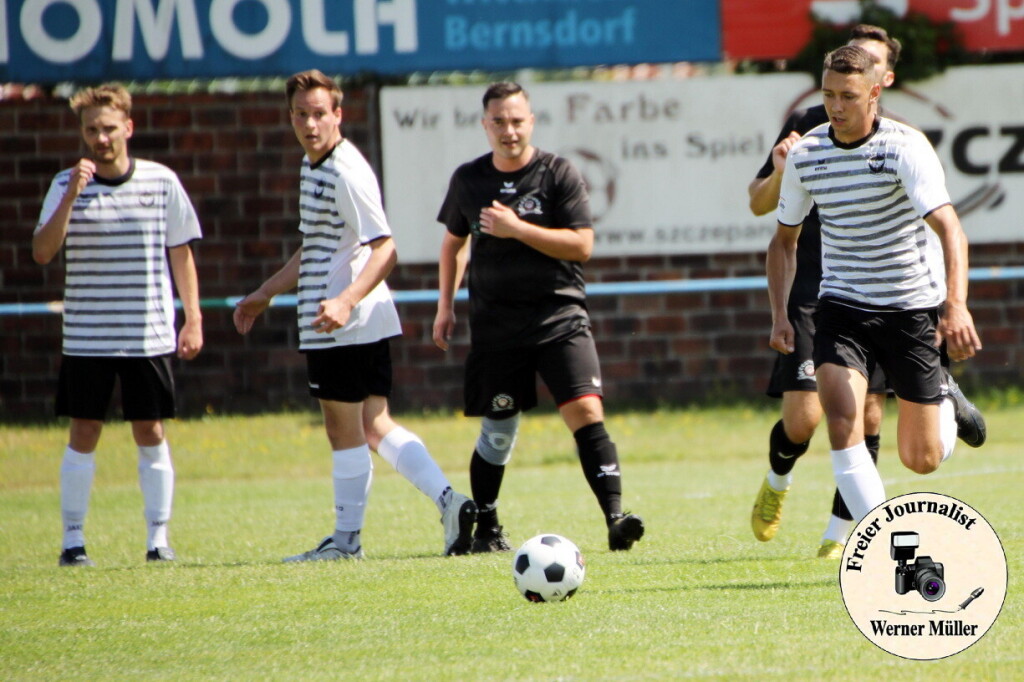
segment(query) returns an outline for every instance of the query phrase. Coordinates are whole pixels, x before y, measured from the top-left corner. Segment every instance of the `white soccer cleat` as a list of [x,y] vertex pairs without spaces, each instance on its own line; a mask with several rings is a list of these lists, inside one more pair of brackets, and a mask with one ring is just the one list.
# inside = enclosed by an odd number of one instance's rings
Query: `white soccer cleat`
[[364,558],[364,554],[361,546],[350,552],[344,551],[337,547],[332,536],[327,536],[316,548],[300,554],[284,558],[282,562],[300,562],[317,561],[348,560],[359,560]]
[[450,499],[441,518],[445,535],[445,555],[463,555],[469,553],[472,542],[472,534],[477,515],[477,506],[469,497],[453,491]]

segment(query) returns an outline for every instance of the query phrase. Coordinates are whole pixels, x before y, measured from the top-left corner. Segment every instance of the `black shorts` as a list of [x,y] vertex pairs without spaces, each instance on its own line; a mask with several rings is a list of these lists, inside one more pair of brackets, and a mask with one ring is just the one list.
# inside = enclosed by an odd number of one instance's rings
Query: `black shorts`
[[392,389],[392,367],[389,340],[383,339],[374,343],[333,347],[305,352],[307,363],[307,376],[310,395],[315,398],[340,402],[355,403],[361,402],[370,396],[389,397]]
[[881,366],[895,394],[902,399],[919,404],[940,404],[944,397],[945,372],[941,349],[935,345],[937,314],[936,309],[882,312],[864,311],[826,299],[821,301],[815,317],[816,329],[814,348],[815,367],[830,363],[856,370],[868,377],[877,366]]
[[589,395],[602,396],[600,365],[593,337],[589,328],[577,329],[566,338],[526,348],[515,348],[494,351],[471,349],[466,362],[464,391],[466,415],[503,419],[535,407],[537,403],[536,375],[539,375],[559,406],[574,399]]
[[56,401],[56,415],[82,419],[105,421],[111,400],[116,379],[120,380],[123,418],[127,421],[160,420],[175,417],[175,394],[170,355],[149,357],[71,356],[64,355],[61,362]]
[[[766,392],[768,396],[780,399],[785,392],[798,391],[817,392],[817,386],[815,377],[813,353],[815,328],[814,314],[818,306],[817,300],[793,306],[789,310],[789,319],[795,331],[794,352],[787,354],[777,353]],[[868,393],[875,394],[884,394],[888,392],[887,382],[881,366],[876,366],[870,375]]]

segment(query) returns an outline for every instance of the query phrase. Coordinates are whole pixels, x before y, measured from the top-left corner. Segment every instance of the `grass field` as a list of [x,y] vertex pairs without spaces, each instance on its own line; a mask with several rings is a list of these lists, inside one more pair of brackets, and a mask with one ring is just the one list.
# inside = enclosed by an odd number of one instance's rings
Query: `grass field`
[[[770,543],[757,543],[749,529],[749,508],[766,468],[766,441],[776,413],[741,407],[628,413],[608,419],[623,461],[626,504],[646,519],[648,534],[630,553],[610,553],[595,502],[580,472],[568,433],[552,414],[527,416],[502,492],[502,519],[514,545],[539,532],[559,532],[577,542],[587,559],[587,580],[576,597],[562,604],[528,604],[512,585],[509,554],[442,558],[442,534],[435,507],[378,458],[364,537],[367,561],[284,566],[279,558],[310,548],[332,528],[329,458],[318,416],[307,414],[212,418],[172,423],[168,428],[178,479],[171,538],[180,560],[174,565],[145,565],[143,523],[129,430],[122,424],[110,424],[102,441],[86,534],[95,569],[58,570],[60,532],[57,484],[64,427],[0,426],[0,677],[6,680],[91,679],[668,679],[672,678],[842,680],[909,679],[1024,680],[1024,603],[1017,582],[1024,564],[1024,463],[1018,427],[1024,420],[1024,405],[1006,399],[985,405],[991,439],[980,451],[964,447],[934,475],[919,477],[899,465],[894,447],[895,425],[890,416],[884,426],[881,467],[889,496],[927,489],[961,498],[982,513],[1000,535],[1009,563],[1009,591],[1001,615],[987,635],[966,651],[938,662],[915,662],[891,656],[862,637],[847,615],[837,585],[838,564],[813,558],[829,509],[833,484],[825,439],[819,436],[798,466],[780,535]],[[404,425],[421,434],[458,489],[467,490],[468,455],[478,423],[448,414],[402,418]]]

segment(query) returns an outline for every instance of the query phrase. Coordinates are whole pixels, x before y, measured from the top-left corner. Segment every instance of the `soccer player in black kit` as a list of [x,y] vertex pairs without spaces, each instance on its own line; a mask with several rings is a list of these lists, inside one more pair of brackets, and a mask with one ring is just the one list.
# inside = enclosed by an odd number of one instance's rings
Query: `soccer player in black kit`
[[497,515],[498,493],[516,438],[520,413],[537,405],[535,377],[538,373],[555,399],[562,417],[575,439],[583,471],[606,519],[610,550],[627,550],[645,534],[641,517],[622,511],[618,453],[604,426],[600,367],[586,306],[582,264],[592,255],[593,239],[589,198],[581,176],[568,160],[531,146],[534,118],[527,93],[516,83],[503,82],[490,85],[483,96],[483,126],[492,151],[457,168],[437,220],[447,226],[439,261],[439,300],[432,338],[445,351],[455,325],[454,297],[469,262],[469,319],[471,346],[465,369],[465,415],[482,417],[482,429],[469,465],[472,493],[479,511],[471,552],[507,551],[511,549]]

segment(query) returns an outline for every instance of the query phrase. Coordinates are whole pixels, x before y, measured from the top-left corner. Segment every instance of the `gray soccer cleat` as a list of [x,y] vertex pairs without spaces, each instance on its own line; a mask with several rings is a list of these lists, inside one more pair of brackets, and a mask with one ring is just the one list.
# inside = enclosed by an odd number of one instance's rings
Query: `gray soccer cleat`
[[968,445],[975,448],[980,447],[986,441],[987,435],[986,423],[983,416],[973,403],[966,399],[962,391],[951,375],[947,372],[946,378],[947,384],[947,394],[953,401],[957,430],[957,436]]
[[364,558],[364,554],[361,546],[350,552],[344,551],[337,547],[335,543],[332,535],[325,537],[316,548],[300,554],[284,558],[282,562],[307,562],[312,561],[349,560],[359,560]]

